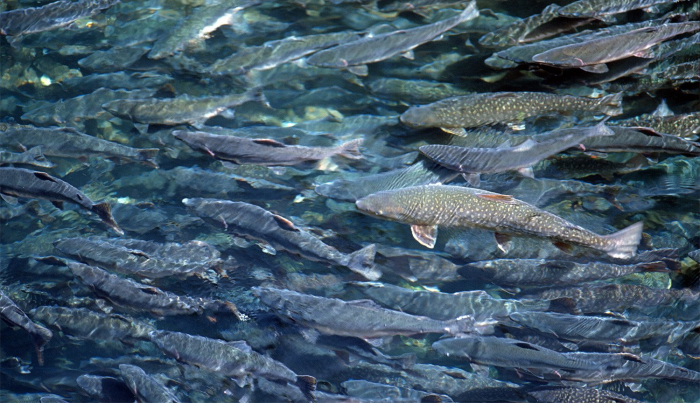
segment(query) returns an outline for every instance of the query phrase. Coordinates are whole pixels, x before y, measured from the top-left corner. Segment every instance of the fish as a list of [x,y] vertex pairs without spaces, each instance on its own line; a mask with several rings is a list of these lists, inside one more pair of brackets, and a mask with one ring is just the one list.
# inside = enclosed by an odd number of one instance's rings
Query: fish
[[329,182],[317,185],[314,191],[323,196],[339,200],[354,202],[373,193],[381,191],[397,189],[411,186],[448,183],[460,174],[429,161],[420,161],[408,167],[371,175],[363,175],[354,180],[339,179]]
[[292,36],[279,40],[269,41],[259,46],[246,47],[226,58],[219,59],[207,69],[208,74],[217,75],[229,74],[234,75],[244,74],[256,70],[267,70],[288,62],[298,59],[314,52],[346,42],[351,42],[360,38],[359,34],[352,32],[338,32],[325,34],[311,35],[298,37]]
[[206,120],[229,109],[250,101],[268,103],[260,89],[254,89],[241,94],[233,94],[221,96],[192,97],[188,95],[182,95],[175,98],[121,99],[112,101],[102,104],[102,108],[118,117],[130,120],[136,123],[152,124],[175,125],[185,123],[189,123],[195,126],[202,126]]
[[424,316],[439,320],[450,320],[466,315],[474,316],[476,320],[488,321],[492,318],[503,318],[514,312],[544,311],[548,309],[550,305],[549,301],[535,300],[514,300],[493,298],[483,290],[448,293],[420,290],[413,290],[389,284],[366,282],[351,282],[352,286],[374,301],[388,308],[415,315]]
[[[48,160],[43,153],[41,145],[29,149],[21,153],[13,153],[8,151],[0,150],[0,164],[24,164],[42,167],[45,168],[52,168],[56,165]],[[2,134],[0,134],[0,138],[2,138]]]
[[234,162],[238,164],[254,164],[268,166],[295,165],[311,161],[318,161],[336,155],[342,156],[349,159],[362,159],[362,154],[358,151],[363,139],[357,139],[346,142],[334,147],[312,147],[288,145],[272,139],[253,139],[227,135],[219,135],[200,131],[192,132],[176,130],[172,134],[176,138],[184,142],[194,149],[207,154],[215,158]]
[[150,48],[134,46],[125,48],[114,47],[104,51],[97,51],[93,52],[88,56],[78,61],[78,63],[82,68],[96,72],[100,72],[104,73],[122,71],[126,70],[133,64],[141,58]]
[[511,170],[516,170],[527,177],[534,177],[531,166],[542,160],[560,152],[581,144],[592,137],[602,137],[611,136],[616,133],[606,127],[604,122],[592,127],[582,128],[561,129],[547,134],[534,137],[516,146],[508,146],[508,143],[496,148],[470,148],[446,145],[427,145],[419,147],[420,152],[436,162],[450,169],[467,174],[468,180],[472,185],[477,186],[479,182],[479,173],[496,173]]
[[700,155],[700,146],[677,135],[656,132],[655,130],[643,127],[627,127],[611,126],[608,128],[614,132],[614,136],[596,136],[585,139],[582,143],[586,150],[605,152],[628,152],[647,153],[654,152],[670,154],[681,154],[689,156],[695,156]]
[[431,24],[409,29],[383,33],[375,35],[368,35],[358,40],[342,44],[335,47],[317,52],[306,59],[307,63],[313,66],[331,68],[346,69],[360,76],[368,75],[366,64],[382,61],[399,54],[406,54],[410,57],[412,49],[432,40],[461,23],[477,17],[479,13],[475,1],[471,1],[459,15]]
[[557,13],[562,16],[578,18],[585,17],[595,17],[616,14],[638,9],[650,9],[658,5],[676,2],[680,0],[615,0],[611,1],[605,0],[578,0],[560,8]]
[[442,82],[425,80],[409,80],[394,78],[380,78],[371,80],[368,87],[375,95],[402,103],[409,104],[421,104],[435,102],[448,97],[468,95],[473,93],[451,84]]
[[587,155],[559,156],[542,161],[533,168],[538,177],[544,177],[554,179],[560,179],[583,178],[596,175],[612,181],[615,174],[624,174],[637,171],[650,165],[649,159],[640,154],[630,158],[623,162],[618,162],[603,158]]
[[68,25],[81,18],[91,16],[111,7],[122,0],[80,0],[76,1],[64,0],[50,3],[40,7],[32,7],[7,11],[0,13],[0,34],[4,36],[17,36],[52,30]]
[[411,128],[421,128],[438,127],[449,133],[462,136],[466,133],[463,128],[502,123],[518,123],[529,117],[537,117],[545,114],[583,112],[615,116],[622,113],[621,103],[622,93],[608,95],[598,99],[534,92],[498,92],[496,93],[480,93],[472,95],[448,98],[434,103],[420,106],[414,106],[405,111],[400,118],[401,122]]
[[226,231],[268,244],[275,250],[284,250],[311,260],[323,262],[346,267],[370,280],[377,280],[381,275],[381,271],[374,266],[375,246],[369,245],[353,253],[345,254],[326,244],[310,233],[298,228],[289,220],[255,205],[246,203],[212,199],[194,198],[185,198],[182,202],[198,215],[210,223],[219,227],[223,226]]
[[47,325],[56,327],[63,333],[78,338],[92,340],[120,340],[128,343],[138,340],[149,340],[148,333],[156,328],[151,325],[142,321],[116,314],[106,314],[89,310],[85,308],[76,308],[53,306],[41,306],[28,312],[34,319]]
[[444,395],[442,396],[433,394],[415,389],[366,381],[367,380],[355,380],[351,379],[345,381],[340,384],[344,391],[347,395],[361,399],[367,399],[371,401],[382,400],[391,397],[391,400],[399,402],[406,401],[415,402],[436,400],[441,402],[453,400],[448,396]]
[[61,209],[64,202],[72,203],[99,216],[104,223],[120,235],[124,234],[112,216],[109,202],[95,203],[76,188],[64,181],[42,172],[29,170],[20,168],[0,167],[0,195],[3,199],[11,204],[17,204],[16,198],[39,198],[48,200]]
[[90,397],[97,399],[102,402],[107,401],[119,402],[120,401],[132,401],[136,399],[134,395],[122,380],[109,376],[101,376],[84,374],[76,378],[76,384]]
[[646,55],[645,51],[660,42],[682,34],[700,30],[700,22],[688,22],[684,23],[672,23],[638,29],[616,35],[594,39],[547,50],[532,57],[532,61],[564,68],[580,68],[587,72],[603,73],[608,71],[607,63],[635,55],[642,58]]
[[545,286],[558,285],[575,285],[583,282],[617,278],[633,273],[646,271],[653,272],[668,272],[667,263],[660,261],[636,263],[632,264],[619,264],[595,261],[586,263],[564,260],[528,259],[499,259],[495,260],[473,262],[459,268],[459,272],[463,277],[468,278],[478,277],[486,281],[507,287]]
[[641,401],[609,390],[597,389],[591,387],[557,386],[544,386],[527,392],[527,394],[535,398],[537,402],[544,403],[601,403],[605,402],[610,403],[642,403]]
[[73,128],[59,127],[10,126],[5,130],[0,130],[0,146],[40,147],[46,156],[65,157],[83,159],[90,156],[102,156],[119,162],[128,161],[138,162],[153,168],[159,168],[156,159],[159,149],[155,148],[140,149],[101,139],[81,132]]
[[662,117],[658,116],[646,115],[629,119],[617,121],[613,124],[628,127],[641,127],[650,128],[659,133],[666,133],[688,139],[696,139],[700,133],[700,112],[692,112],[687,114],[681,114]]
[[120,373],[126,384],[139,401],[150,402],[178,403],[181,401],[156,378],[147,374],[143,369],[135,365],[121,364],[119,368]]
[[366,339],[400,335],[410,335],[431,333],[456,334],[471,333],[479,330],[472,316],[467,315],[451,320],[437,320],[422,316],[416,316],[384,308],[369,300],[344,301],[339,299],[322,297],[269,287],[253,287],[253,292],[263,304],[271,308],[276,314],[293,322],[316,330],[323,334],[332,335],[358,337]]
[[43,350],[44,346],[52,339],[53,333],[48,329],[32,321],[1,289],[0,292],[0,318],[4,322],[13,327],[18,327],[23,329],[29,334],[34,345],[37,356],[37,361],[39,365],[44,365]]
[[136,311],[146,311],[158,316],[200,314],[207,310],[233,314],[240,319],[245,318],[231,302],[204,299],[177,295],[152,286],[148,286],[129,279],[125,279],[96,267],[70,261],[66,263],[74,276],[100,296],[107,299],[116,305]]
[[197,274],[203,275],[207,270],[213,269],[221,265],[220,252],[212,246],[202,241],[190,241],[184,244],[174,243],[159,244],[154,242],[135,240],[109,239],[92,237],[88,238],[78,238],[62,239],[54,243],[55,248],[65,255],[78,261],[108,269],[122,274],[135,275],[148,278],[160,278],[174,276],[187,276]]
[[591,370],[598,369],[598,364],[592,360],[570,357],[564,354],[530,343],[519,340],[489,336],[468,336],[464,337],[442,339],[432,344],[432,348],[441,354],[451,357],[464,358],[475,364],[496,366],[512,368],[542,368],[556,370],[565,372],[577,369],[586,369]]
[[642,222],[638,222],[618,232],[606,236],[599,235],[571,223],[553,214],[509,196],[478,189],[444,185],[427,185],[382,192],[367,196],[357,201],[356,206],[363,213],[377,217],[410,224],[414,239],[426,247],[433,248],[435,244],[439,225],[457,228],[481,228],[494,231],[499,248],[506,253],[510,247],[510,234],[548,238],[557,247],[567,252],[571,252],[571,245],[578,245],[604,252],[613,257],[620,258],[629,258],[635,255],[642,232]]

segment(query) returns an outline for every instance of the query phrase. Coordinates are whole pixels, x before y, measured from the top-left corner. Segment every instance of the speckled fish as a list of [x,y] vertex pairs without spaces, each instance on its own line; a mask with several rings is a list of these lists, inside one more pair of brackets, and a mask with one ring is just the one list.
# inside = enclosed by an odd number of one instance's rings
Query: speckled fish
[[416,47],[432,40],[461,23],[477,17],[479,13],[476,7],[476,2],[472,1],[466,6],[465,10],[458,15],[432,24],[409,29],[390,32],[369,36],[325,50],[320,51],[307,58],[307,63],[314,66],[323,67],[347,69],[359,75],[367,75],[367,69],[366,64],[378,62],[402,53],[406,54]]
[[534,177],[531,166],[546,158],[582,143],[587,139],[596,136],[611,136],[615,133],[602,123],[592,127],[580,128],[562,129],[532,138],[516,146],[503,146],[495,148],[470,148],[447,145],[426,145],[418,148],[425,156],[450,169],[468,174],[470,183],[476,186],[479,182],[479,173],[496,173],[511,170],[517,170],[526,177]]
[[443,339],[433,343],[432,347],[439,353],[452,357],[465,358],[474,363],[482,365],[490,365],[513,368],[550,368],[554,370],[592,369],[597,368],[597,363],[588,360],[571,358],[561,353],[530,343],[514,339],[483,336],[467,336],[463,337]]
[[[29,149],[21,153],[16,153],[0,150],[0,164],[23,164],[37,166],[47,168],[51,168],[56,166],[46,158],[42,151],[41,145]],[[2,137],[2,133],[0,133],[0,143]]]
[[625,319],[608,317],[582,316],[556,313],[552,312],[514,312],[508,316],[519,324],[546,333],[550,333],[562,339],[574,341],[599,341],[607,343],[633,343],[642,340],[656,339],[652,344],[666,344],[673,345],[680,341],[688,332],[700,327],[700,321],[682,322],[659,320],[630,321]]
[[255,377],[264,377],[268,379],[282,381],[293,384],[303,381],[309,383],[315,382],[312,377],[304,376],[299,376],[280,362],[256,352],[244,341],[236,341],[226,342],[221,340],[169,331],[154,331],[150,333],[151,341],[167,354],[174,357],[179,361],[194,365],[205,370],[218,373],[232,377],[242,386],[252,382]]
[[642,232],[642,223],[638,222],[616,233],[603,236],[594,233],[543,210],[509,196],[473,188],[427,185],[382,192],[371,195],[357,201],[356,205],[361,212],[381,218],[411,224],[412,235],[421,244],[430,248],[434,247],[439,225],[458,228],[481,228],[494,231],[496,240],[500,248],[506,253],[510,247],[510,234],[541,237],[551,240],[554,245],[569,253],[572,245],[578,245],[604,252],[613,257],[628,258],[635,254]]
[[204,40],[221,26],[233,24],[235,15],[242,10],[258,2],[255,1],[242,0],[222,0],[210,4],[202,5],[194,10],[191,15],[181,21],[177,26],[170,30],[163,36],[156,41],[148,55],[149,59],[160,59],[172,55],[188,46]]
[[535,398],[537,402],[544,403],[643,403],[636,399],[616,393],[612,391],[601,389],[574,387],[549,386],[547,387],[542,387],[527,392],[527,394]]
[[451,320],[437,320],[422,316],[416,316],[382,307],[370,300],[362,300],[346,301],[334,298],[319,297],[288,290],[266,287],[254,287],[253,292],[262,302],[280,316],[307,327],[313,328],[324,334],[365,338],[375,338],[388,336],[424,334],[428,333],[463,334],[477,331],[473,317],[467,315]]
[[690,112],[692,113],[667,116],[663,116],[644,115],[640,117],[633,118],[617,121],[612,124],[629,127],[648,127],[660,133],[666,133],[689,139],[695,139],[700,133],[700,112]]
[[68,266],[76,278],[93,290],[99,296],[107,299],[117,305],[129,308],[133,310],[150,312],[157,316],[173,315],[202,314],[206,309],[233,314],[241,318],[240,314],[233,303],[228,302],[181,296],[139,283],[129,279],[125,279],[98,268],[75,262],[68,262]]
[[119,367],[120,373],[126,384],[139,401],[143,402],[162,403],[179,403],[180,401],[177,397],[156,378],[147,374],[143,369],[135,365],[121,364]]
[[511,313],[523,311],[543,311],[549,309],[549,301],[496,299],[491,297],[484,291],[468,291],[453,293],[447,293],[419,290],[413,290],[389,284],[366,282],[351,283],[369,298],[388,308],[411,314],[424,316],[439,320],[448,320],[467,315],[473,316],[478,320],[487,320],[491,318],[506,317]]
[[238,164],[254,164],[268,166],[295,165],[313,161],[318,161],[336,155],[342,156],[349,159],[362,159],[359,147],[363,140],[357,139],[346,142],[334,147],[310,147],[285,144],[272,139],[258,139],[246,138],[229,135],[221,135],[199,131],[193,132],[177,130],[172,133],[174,137],[184,142],[194,149],[207,154],[215,158],[234,162]]
[[459,269],[460,274],[467,279],[475,277],[506,287],[565,285],[575,285],[583,282],[615,278],[621,277],[633,273],[647,271],[668,271],[666,263],[660,261],[631,264],[619,264],[600,262],[579,263],[574,261],[560,260],[530,259],[500,259],[485,261],[473,262]]
[[48,329],[35,323],[1,290],[0,291],[0,317],[4,322],[13,327],[18,327],[23,329],[29,333],[35,348],[39,365],[43,365],[43,346],[50,341],[53,336],[52,332]]
[[383,77],[372,80],[368,86],[373,93],[381,97],[397,101],[403,104],[422,104],[434,102],[449,97],[468,95],[474,93],[460,88],[452,84],[437,81],[421,80],[409,80]]
[[458,176],[457,172],[448,169],[429,161],[421,161],[406,168],[370,175],[365,175],[353,180],[340,179],[315,186],[315,191],[321,195],[335,199],[354,202],[373,193],[413,186],[432,184],[441,184],[449,182]]
[[119,234],[123,236],[123,232],[119,227],[112,216],[110,204],[106,202],[95,203],[76,188],[66,182],[42,172],[18,168],[0,167],[0,196],[12,204],[16,204],[16,197],[29,198],[39,198],[48,200],[61,209],[64,202],[74,203],[86,210],[97,214],[103,222]]
[[234,75],[247,73],[253,70],[266,70],[300,58],[316,51],[343,43],[351,42],[360,39],[360,34],[352,32],[339,32],[335,33],[312,35],[297,37],[292,36],[279,40],[269,41],[259,46],[246,47],[226,58],[217,61],[206,71],[211,74],[229,74]]
[[0,13],[0,34],[10,36],[14,36],[52,30],[58,28],[68,25],[80,18],[91,16],[120,2],[120,0],[85,0],[73,1],[68,0],[64,1],[58,1],[39,7],[33,7],[8,11]]
[[116,116],[139,123],[173,125],[184,123],[200,126],[208,119],[221,113],[226,110],[250,101],[267,102],[260,89],[254,89],[241,94],[234,94],[223,96],[212,96],[195,98],[188,95],[184,95],[173,98],[158,99],[154,98],[144,99],[124,99],[112,101],[101,105],[104,109]]
[[212,199],[188,198],[183,200],[184,204],[205,220],[216,226],[223,226],[226,231],[238,235],[269,244],[273,250],[284,250],[301,256],[308,259],[346,267],[370,280],[376,280],[381,276],[381,272],[374,266],[375,246],[370,245],[350,254],[345,254],[326,244],[309,232],[299,229],[289,220],[252,204]]
[[36,320],[49,326],[54,326],[59,329],[65,334],[79,338],[91,340],[119,340],[127,342],[132,342],[136,340],[149,340],[148,333],[156,329],[150,324],[117,314],[106,314],[89,310],[85,308],[76,308],[53,306],[42,306],[29,311],[30,315]]
[[633,10],[645,8],[651,8],[657,5],[671,3],[681,1],[679,0],[579,0],[562,7],[559,10],[559,15],[569,17],[594,17],[622,13]]
[[150,278],[158,278],[174,276],[186,276],[204,272],[221,264],[220,253],[216,248],[202,241],[192,241],[182,244],[175,243],[159,244],[147,241],[97,238],[78,238],[61,239],[54,244],[57,250],[65,255],[81,262],[105,268],[120,273]]
[[20,145],[26,147],[34,147],[41,146],[42,151],[48,156],[77,158],[81,159],[92,156],[101,156],[119,161],[132,161],[139,162],[154,168],[158,167],[156,157],[159,149],[154,148],[142,149],[134,148],[88,135],[71,128],[48,127],[44,128],[29,126],[10,126],[5,130],[0,130],[0,145],[9,146]]
[[655,45],[675,36],[700,30],[700,22],[691,22],[681,23],[671,23],[657,26],[647,27],[616,35],[594,39],[548,50],[532,57],[532,61],[555,66],[573,68],[577,67],[589,72],[600,73],[609,71],[605,63],[632,56],[645,57],[645,51]]
[[556,113],[586,112],[590,114],[604,114],[610,116],[615,116],[622,113],[621,102],[623,94],[612,94],[598,99],[534,92],[502,92],[498,93],[485,93],[449,98],[427,105],[411,107],[401,115],[400,121],[411,128],[420,128],[439,127],[447,132],[461,136],[465,135],[464,127],[473,127],[503,123],[517,123],[527,118]]

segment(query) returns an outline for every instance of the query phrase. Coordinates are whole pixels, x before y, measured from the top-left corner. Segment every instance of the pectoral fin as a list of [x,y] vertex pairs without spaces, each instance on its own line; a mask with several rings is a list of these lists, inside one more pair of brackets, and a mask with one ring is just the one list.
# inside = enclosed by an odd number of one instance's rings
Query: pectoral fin
[[8,203],[12,205],[17,205],[18,203],[18,199],[15,197],[8,195],[4,194],[0,194],[0,197]]
[[518,171],[520,174],[526,177],[534,179],[534,173],[532,167],[527,167],[523,168],[519,168]]
[[467,137],[467,133],[465,129],[461,127],[442,127],[441,130],[450,134],[461,137]]
[[553,245],[563,252],[570,255],[573,253],[573,246],[569,244],[562,242],[553,242]]
[[50,202],[57,208],[61,210],[63,210],[64,206],[62,201],[51,200]]
[[368,67],[365,65],[361,65],[359,66],[351,66],[347,68],[349,72],[358,76],[364,77],[368,75]]
[[467,173],[463,174],[462,173],[463,178],[472,186],[474,187],[478,187],[480,183],[480,174],[478,173],[473,173],[465,174]]
[[414,239],[422,245],[428,248],[433,249],[435,245],[438,229],[437,225],[412,225],[411,229]]
[[508,253],[511,248],[512,244],[511,236],[510,235],[498,233],[494,233],[495,239],[498,245],[498,248],[505,253]]
[[602,64],[589,65],[580,67],[581,70],[592,73],[600,74],[608,72],[609,70],[606,64]]

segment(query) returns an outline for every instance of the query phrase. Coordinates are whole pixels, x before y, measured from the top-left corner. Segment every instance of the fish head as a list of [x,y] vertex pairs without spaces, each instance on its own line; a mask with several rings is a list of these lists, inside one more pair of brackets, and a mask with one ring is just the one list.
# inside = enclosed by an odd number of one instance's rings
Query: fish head
[[400,222],[412,222],[411,216],[407,210],[406,206],[402,203],[400,198],[390,191],[386,191],[369,195],[356,201],[356,207],[362,212],[368,215]]
[[429,105],[423,105],[419,106],[414,106],[405,111],[400,117],[400,121],[405,125],[412,128],[431,127],[438,127],[440,126],[432,107]]

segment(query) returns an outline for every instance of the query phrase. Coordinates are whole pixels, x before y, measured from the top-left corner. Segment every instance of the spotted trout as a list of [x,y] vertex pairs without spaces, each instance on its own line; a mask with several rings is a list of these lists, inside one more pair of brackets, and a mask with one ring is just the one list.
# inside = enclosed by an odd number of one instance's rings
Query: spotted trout
[[560,217],[507,195],[499,194],[479,189],[454,186],[441,186],[429,185],[412,187],[373,194],[357,201],[356,206],[363,213],[385,219],[410,224],[413,236],[420,244],[432,249],[436,241],[438,226],[457,228],[480,228],[494,231],[496,240],[500,249],[507,253],[511,245],[511,234],[516,235],[548,238],[554,245],[565,252],[570,253],[572,244],[604,252],[615,258],[629,258],[636,254],[636,250],[642,234],[642,222],[636,223],[618,232],[608,235],[599,235],[567,221]]

